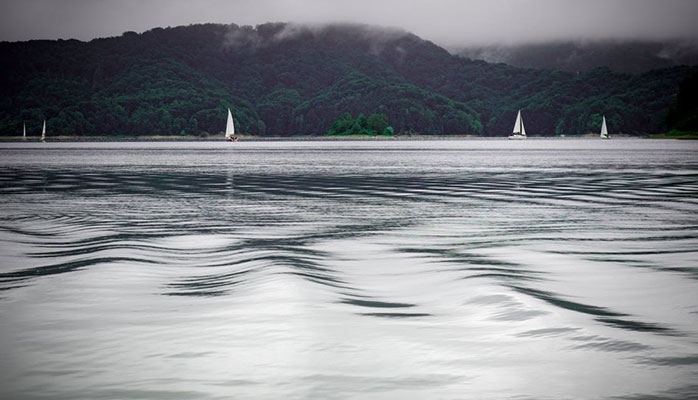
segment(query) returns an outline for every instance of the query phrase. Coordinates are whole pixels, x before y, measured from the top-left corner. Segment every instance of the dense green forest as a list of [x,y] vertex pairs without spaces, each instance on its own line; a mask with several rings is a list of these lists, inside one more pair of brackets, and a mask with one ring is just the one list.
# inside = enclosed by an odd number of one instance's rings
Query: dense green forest
[[183,135],[218,134],[224,127],[227,107],[233,111],[238,133],[263,136],[325,135],[342,115],[385,115],[396,134],[465,135],[505,136],[510,133],[517,110],[521,108],[530,135],[576,134],[599,130],[601,115],[605,113],[611,132],[639,135],[667,130],[667,112],[675,103],[680,82],[696,67],[675,67],[638,74],[624,74],[598,68],[581,74],[552,70],[525,69],[455,57],[442,48],[406,32],[360,25],[304,26],[276,23],[256,27],[212,24],[149,30],[143,33],[126,32],[122,36],[85,42],[70,40],[0,43],[0,136],[19,136],[25,123],[29,134],[37,134],[46,119],[50,135],[92,136],[99,135]]
[[698,132],[698,71],[694,71],[686,76],[680,84],[676,102],[669,111],[666,117],[666,125],[677,131]]
[[386,114],[374,113],[367,117],[361,114],[355,119],[349,113],[345,113],[345,115],[335,121],[327,133],[330,136],[339,136],[358,135],[375,136],[379,135],[390,136],[394,135],[394,128],[390,126]]

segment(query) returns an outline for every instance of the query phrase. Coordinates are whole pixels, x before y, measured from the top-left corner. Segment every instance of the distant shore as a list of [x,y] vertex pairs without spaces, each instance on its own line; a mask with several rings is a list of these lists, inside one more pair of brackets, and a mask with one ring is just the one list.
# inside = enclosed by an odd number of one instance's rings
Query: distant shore
[[[317,136],[272,136],[268,137],[254,136],[239,136],[239,141],[257,142],[272,141],[382,141],[405,140],[438,140],[461,139],[485,139],[488,137],[484,137],[461,135],[419,135],[371,136],[358,135],[350,136],[331,136],[319,135]],[[46,142],[153,142],[164,141],[187,142],[226,142],[224,136],[220,135],[203,137],[199,136],[163,135],[131,136],[69,136],[55,136],[46,138]],[[0,142],[39,142],[38,137],[28,137],[24,139],[20,136],[4,137],[0,136]]]
[[[280,136],[270,137],[248,136],[240,136],[238,140],[253,142],[276,141],[380,141],[407,140],[442,140],[465,139],[471,140],[484,139],[506,139],[506,136],[495,136],[497,137],[466,135],[406,135],[384,136],[330,136]],[[221,135],[203,137],[192,135],[188,136],[176,135],[116,136],[76,136],[60,135],[47,137],[45,141],[52,142],[187,142],[224,142],[225,138]],[[634,138],[692,140],[698,140],[698,132],[672,132],[642,136],[615,135],[611,137]],[[554,136],[530,136],[531,139],[573,139],[578,138],[591,139],[598,138],[597,134],[569,134]],[[25,139],[20,136],[0,136],[0,142],[38,142],[40,138],[32,136]]]
[[671,131],[663,134],[650,135],[646,138],[653,139],[667,139],[690,140],[698,140],[698,132]]

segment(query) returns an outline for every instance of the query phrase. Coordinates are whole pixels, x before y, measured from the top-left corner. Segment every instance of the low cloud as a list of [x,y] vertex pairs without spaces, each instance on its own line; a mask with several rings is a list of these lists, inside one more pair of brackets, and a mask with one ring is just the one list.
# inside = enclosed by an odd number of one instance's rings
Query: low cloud
[[153,28],[204,23],[236,24],[253,26],[275,21],[297,23],[289,28],[343,22],[398,27],[443,46],[471,44],[515,44],[565,40],[594,39],[653,40],[676,39],[698,40],[698,25],[694,22],[698,11],[698,1],[692,0],[412,0],[354,0],[348,1],[306,0],[145,0],[2,0],[0,18],[0,40],[14,40],[72,38],[87,40],[98,37],[117,36],[126,31],[142,32]]
[[[405,30],[360,24],[343,23],[269,23],[256,26],[240,26],[233,24],[229,25],[229,29],[224,37],[223,46],[231,48],[245,48],[257,50],[288,40],[296,39],[303,36],[310,37],[326,37],[328,31],[333,30],[339,37],[356,39],[367,44],[369,48],[369,52],[375,55],[380,55],[388,46],[393,44],[399,39],[410,35]],[[398,53],[405,54],[406,50],[398,45],[395,49]]]

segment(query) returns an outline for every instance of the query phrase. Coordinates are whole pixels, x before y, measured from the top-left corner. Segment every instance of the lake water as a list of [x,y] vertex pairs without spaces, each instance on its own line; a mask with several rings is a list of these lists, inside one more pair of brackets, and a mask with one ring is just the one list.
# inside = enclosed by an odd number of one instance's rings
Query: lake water
[[522,141],[490,140],[311,142],[63,143],[2,143],[0,151],[0,398],[17,399],[698,399],[698,141],[563,139]]

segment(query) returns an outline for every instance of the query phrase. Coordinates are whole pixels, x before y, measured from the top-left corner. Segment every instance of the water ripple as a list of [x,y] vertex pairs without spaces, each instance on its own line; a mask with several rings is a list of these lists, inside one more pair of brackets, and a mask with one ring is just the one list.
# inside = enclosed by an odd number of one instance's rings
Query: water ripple
[[0,381],[15,397],[168,397],[177,398],[284,397],[295,398],[364,396],[462,398],[464,393],[478,393],[477,398],[689,398],[694,392],[698,312],[696,301],[698,230],[698,151],[692,143],[657,151],[655,141],[531,141],[521,144],[487,141],[369,144],[317,144],[239,143],[235,148],[212,143],[144,145],[73,145],[69,149],[45,148],[0,149],[0,198],[4,205],[0,221],[0,355],[12,368],[0,369]]

